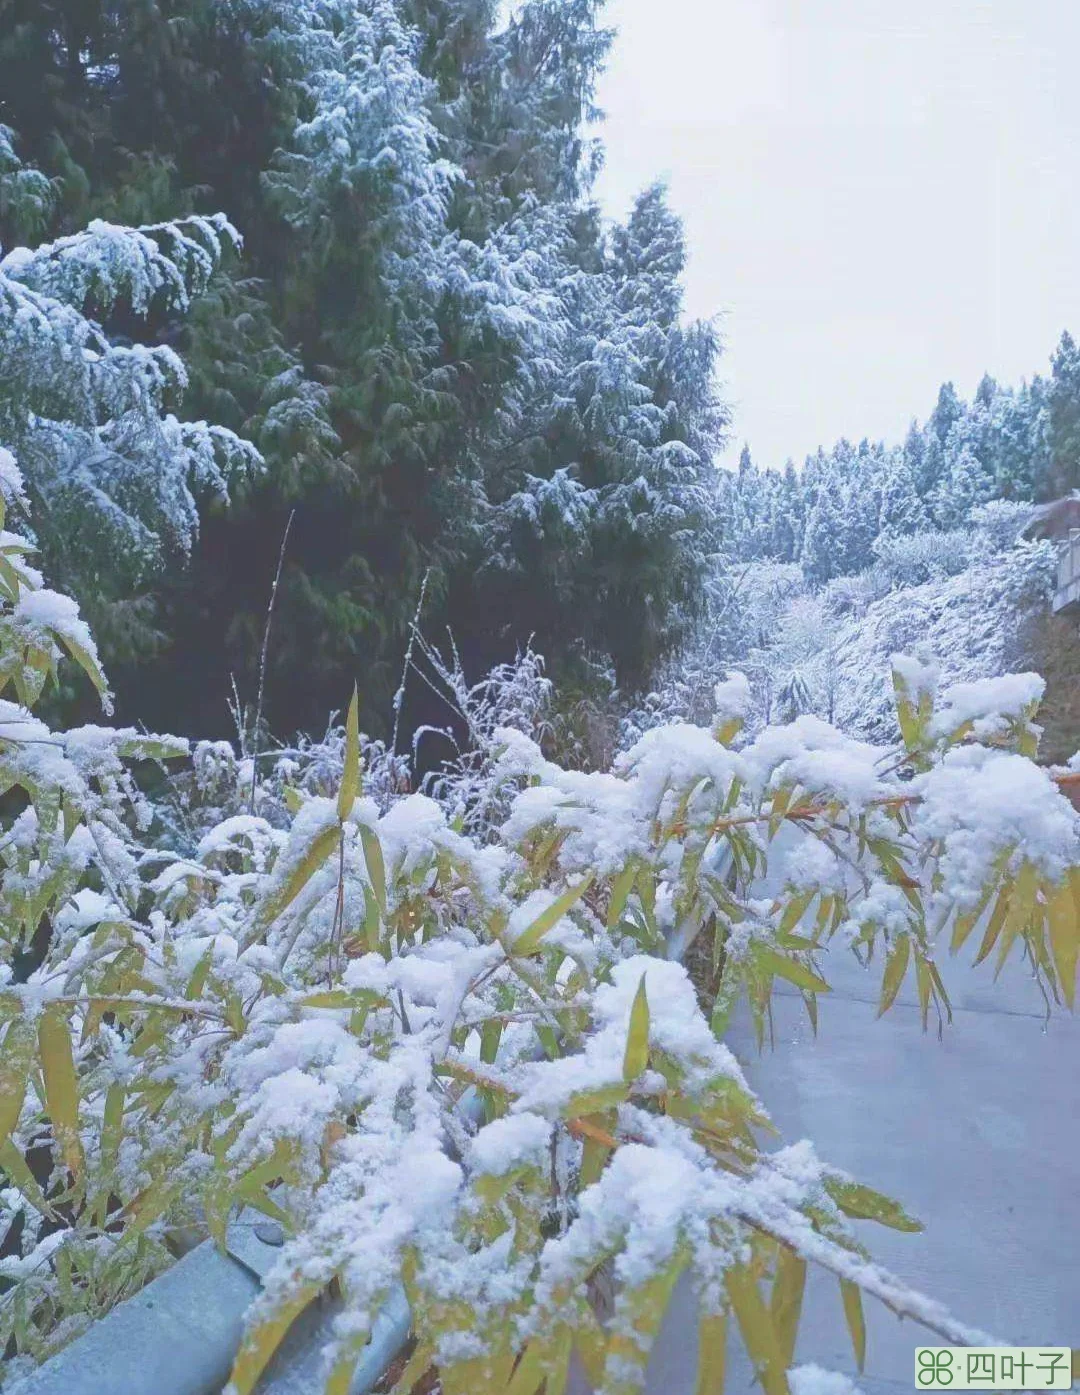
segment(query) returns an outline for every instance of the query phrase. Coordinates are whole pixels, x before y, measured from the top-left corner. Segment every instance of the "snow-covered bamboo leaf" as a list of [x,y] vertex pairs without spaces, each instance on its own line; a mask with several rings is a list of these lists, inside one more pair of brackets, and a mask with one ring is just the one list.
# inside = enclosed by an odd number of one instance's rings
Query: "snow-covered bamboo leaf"
[[631,1009],[627,1041],[623,1063],[623,1079],[629,1082],[635,1080],[647,1069],[649,1058],[649,1044],[650,1016],[646,985],[646,976],[642,975]]
[[514,956],[523,957],[534,953],[544,938],[582,897],[595,879],[591,871],[573,886],[567,889],[554,899],[528,924],[514,938],[510,948]]
[[288,908],[311,879],[325,864],[340,843],[341,833],[337,825],[322,828],[295,864],[286,880],[269,896],[260,909],[259,922],[267,927]]
[[919,1221],[909,1216],[898,1202],[873,1189],[849,1179],[826,1175],[824,1184],[827,1191],[845,1215],[857,1219],[870,1219],[897,1231],[919,1232],[924,1228]]

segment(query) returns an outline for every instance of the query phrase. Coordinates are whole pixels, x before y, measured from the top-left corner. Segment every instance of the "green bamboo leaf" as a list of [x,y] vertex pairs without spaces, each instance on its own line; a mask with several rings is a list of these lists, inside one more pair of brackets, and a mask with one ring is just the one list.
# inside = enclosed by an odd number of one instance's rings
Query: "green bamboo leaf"
[[483,1023],[481,1030],[480,1059],[485,1064],[494,1064],[496,1059],[504,1027],[503,1022],[496,1020],[490,1020]]
[[747,1352],[756,1369],[766,1395],[789,1395],[784,1358],[770,1312],[764,1303],[752,1274],[745,1266],[735,1265],[725,1272],[725,1286],[740,1329]]
[[895,1230],[913,1233],[923,1231],[922,1223],[912,1217],[893,1199],[867,1186],[845,1179],[828,1176],[825,1180],[825,1189],[844,1214],[853,1219],[869,1219]]
[[360,750],[358,722],[358,692],[355,685],[349,707],[346,724],[346,738],[343,774],[338,796],[337,811],[339,820],[344,821],[348,817],[361,786]]
[[385,916],[387,908],[387,891],[384,859],[380,841],[375,830],[368,825],[360,824],[360,832],[369,881],[380,913]]
[[831,991],[828,983],[798,961],[790,959],[778,953],[767,945],[759,943],[754,946],[754,956],[763,971],[779,976],[810,993],[826,993]]
[[698,1365],[694,1395],[723,1395],[726,1363],[726,1314],[719,1314],[702,1316],[699,1325]]
[[793,895],[787,903],[782,913],[778,928],[778,934],[789,934],[803,917],[817,893],[816,888]]
[[200,957],[189,979],[184,996],[190,1001],[198,1001],[202,996],[213,960],[213,944],[211,944]]
[[861,1293],[857,1285],[841,1278],[840,1287],[845,1317],[851,1338],[858,1369],[861,1373],[865,1365],[866,1341],[866,1330],[862,1304]]
[[514,956],[523,957],[535,952],[542,940],[581,898],[592,883],[594,875],[591,871],[574,886],[565,891],[545,908],[531,923],[520,932],[509,947]]
[[880,1018],[893,1004],[902,985],[908,966],[910,955],[910,936],[906,933],[901,933],[897,938],[887,958],[883,979],[881,997],[877,1016]]
[[55,631],[56,636],[67,650],[70,656],[84,671],[103,700],[108,701],[108,688],[104,674],[95,656],[81,644],[65,632]]
[[624,1056],[623,1069],[623,1079],[628,1082],[635,1080],[647,1069],[649,1057],[649,1042],[650,1016],[646,988],[646,977],[643,973],[631,1008],[628,1038]]
[[79,1091],[71,1038],[67,1022],[59,1009],[51,1008],[42,1013],[38,1026],[38,1040],[44,1083],[46,1111],[52,1121],[54,1134],[65,1164],[77,1180],[83,1171],[83,1151],[79,1133]]
[[637,874],[637,864],[633,860],[615,877],[612,887],[606,919],[606,928],[611,931],[619,922]]
[[786,1246],[781,1246],[770,1301],[770,1312],[785,1368],[789,1368],[793,1363],[796,1340],[804,1293],[807,1265],[804,1259]]

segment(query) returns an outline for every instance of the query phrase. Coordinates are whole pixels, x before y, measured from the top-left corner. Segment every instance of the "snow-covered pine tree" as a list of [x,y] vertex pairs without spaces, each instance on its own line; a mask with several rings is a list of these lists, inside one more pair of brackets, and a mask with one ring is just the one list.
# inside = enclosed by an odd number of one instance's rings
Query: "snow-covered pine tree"
[[1052,357],[1052,368],[1047,395],[1047,442],[1049,453],[1049,475],[1043,487],[1044,497],[1051,498],[1060,496],[1080,486],[1080,347],[1069,332],[1065,330]]
[[833,491],[823,485],[817,491],[809,510],[800,560],[804,573],[811,582],[821,584],[841,574],[844,545],[841,517],[833,498]]
[[891,535],[916,533],[927,526],[927,515],[917,491],[911,471],[902,451],[894,451],[889,454],[884,470],[878,519],[878,534],[887,533]]
[[[133,229],[96,221],[86,231],[32,247],[13,247],[0,255],[0,444],[17,453],[36,512],[37,539],[49,577],[84,598],[89,612],[106,627],[169,555],[187,555],[198,530],[200,496],[227,499],[230,482],[261,467],[257,449],[224,427],[177,417],[187,380],[182,361],[168,345],[146,346],[113,339],[102,324],[120,307],[136,319],[156,309],[183,315],[207,285],[226,251],[239,243],[238,235],[224,217],[195,217]],[[50,191],[45,182],[14,166],[8,136],[8,172],[16,186],[12,222],[26,224],[25,199],[44,208]]]
[[931,501],[934,518],[939,526],[946,529],[961,526],[967,521],[973,509],[991,497],[992,483],[970,445],[957,439],[955,430],[951,439],[957,448],[956,453],[951,455],[947,473],[939,482]]

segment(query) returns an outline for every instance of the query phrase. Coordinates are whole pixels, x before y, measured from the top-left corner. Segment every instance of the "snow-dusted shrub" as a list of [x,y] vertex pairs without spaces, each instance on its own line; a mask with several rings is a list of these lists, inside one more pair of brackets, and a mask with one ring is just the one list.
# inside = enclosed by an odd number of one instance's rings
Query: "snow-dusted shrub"
[[[978,957],[1024,949],[1048,992],[1073,1004],[1077,963],[1080,820],[1048,774],[1031,761],[1041,680],[1030,674],[936,691],[936,673],[909,660],[894,667],[902,748],[863,744],[812,716],[740,736],[751,688],[740,674],[715,687],[713,727],[675,723],[649,730],[605,772],[565,771],[520,729],[499,728],[470,788],[499,819],[485,835],[422,792],[378,802],[367,789],[355,697],[345,724],[336,789],[283,782],[281,827],[257,811],[232,813],[183,854],[153,846],[154,822],[125,773],[124,759],[181,756],[185,745],[96,727],[54,734],[28,711],[64,646],[105,692],[90,639],[71,604],[43,589],[16,536],[0,535],[0,678],[16,695],[0,712],[0,778],[26,805],[5,815],[0,843],[0,1224],[12,1239],[1,1265],[0,1340],[32,1358],[45,1355],[166,1262],[170,1227],[197,1225],[220,1242],[237,1207],[266,1211],[287,1231],[280,1259],[251,1310],[228,1390],[249,1393],[295,1317],[333,1282],[345,1305],[328,1357],[328,1391],[343,1391],[382,1301],[403,1283],[417,1336],[407,1380],[435,1366],[445,1395],[558,1390],[576,1351],[602,1395],[639,1392],[651,1343],[677,1277],[690,1274],[700,1302],[705,1367],[735,1323],[770,1395],[808,1389],[813,1373],[788,1378],[806,1269],[813,1262],[838,1277],[858,1350],[865,1293],[954,1342],[994,1342],[870,1262],[849,1220],[918,1229],[900,1206],[819,1160],[809,1141],[766,1152],[757,1135],[766,1118],[723,1040],[736,1003],[744,997],[763,1038],[774,981],[796,985],[813,1019],[829,941],[883,960],[882,1010],[913,976],[924,1020],[950,1014],[934,958],[986,923]],[[680,958],[703,937],[724,968],[706,1015]],[[237,776],[224,749],[201,748],[194,779],[225,787]],[[588,1298],[597,1272],[607,1273],[612,1310],[599,1313]]]
[[970,532],[956,529],[944,531],[922,531],[910,534],[882,534],[874,541],[873,550],[877,560],[877,568],[891,586],[917,585],[933,579],[957,574],[969,564]]
[[969,521],[976,534],[972,544],[980,550],[1002,552],[1016,545],[1035,512],[1034,505],[1024,502],[1000,499],[994,499],[972,510]]

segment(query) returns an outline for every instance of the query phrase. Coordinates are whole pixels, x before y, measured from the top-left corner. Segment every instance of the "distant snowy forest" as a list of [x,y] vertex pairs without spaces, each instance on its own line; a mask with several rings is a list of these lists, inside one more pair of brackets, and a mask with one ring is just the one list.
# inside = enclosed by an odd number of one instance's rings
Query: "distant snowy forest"
[[[360,678],[366,724],[386,736],[414,616],[432,636],[451,630],[465,669],[476,677],[532,642],[559,689],[626,710],[717,626],[717,597],[725,615],[712,661],[747,660],[769,635],[763,709],[835,708],[831,661],[805,662],[822,609],[852,614],[895,587],[927,584],[974,563],[983,577],[1021,514],[1000,507],[974,535],[968,523],[988,501],[1044,499],[1074,486],[1080,470],[1080,350],[1063,335],[1049,374],[1013,390],[984,379],[969,405],[947,383],[929,419],[900,446],[841,443],[780,471],[756,469],[745,451],[735,478],[712,464],[730,429],[717,374],[721,345],[715,326],[682,317],[683,231],[660,185],[643,191],[625,224],[605,221],[590,191],[604,152],[587,134],[597,79],[612,41],[597,0],[533,0],[507,14],[491,0],[423,0],[368,5],[355,23],[349,6],[246,0],[46,6],[15,0],[0,32],[0,354],[0,431],[28,481],[45,575],[77,598],[99,641],[123,716],[198,735],[231,735],[227,701],[255,723],[268,595],[280,557],[282,567],[264,679],[266,719],[276,731],[319,730],[354,677]],[[401,720],[411,729],[437,716],[424,688],[412,685]],[[138,227],[145,264],[132,276],[130,226]],[[50,333],[27,335],[35,315]]]

